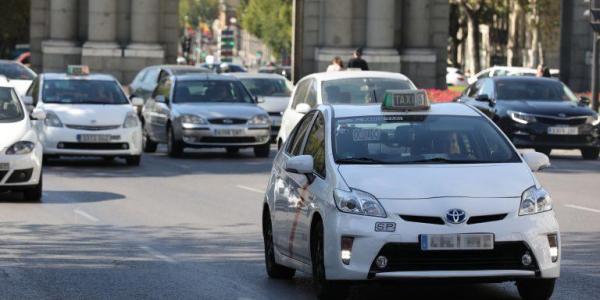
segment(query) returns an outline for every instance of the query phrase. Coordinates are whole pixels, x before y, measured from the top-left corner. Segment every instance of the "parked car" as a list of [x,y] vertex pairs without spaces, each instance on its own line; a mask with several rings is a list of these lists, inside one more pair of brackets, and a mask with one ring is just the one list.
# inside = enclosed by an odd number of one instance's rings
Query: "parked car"
[[467,86],[468,84],[462,71],[457,68],[451,67],[447,67],[447,71],[446,80],[448,86]]
[[26,92],[37,75],[35,72],[19,62],[14,61],[10,60],[0,60],[0,82],[4,85],[13,87],[19,96],[23,96]]
[[520,67],[495,66],[481,71],[475,75],[468,78],[468,84],[474,84],[477,80],[490,77],[511,76],[537,76],[537,71],[536,69]]
[[496,77],[481,79],[465,90],[458,101],[475,106],[490,117],[507,135],[517,147],[528,148],[534,148],[539,152],[549,155],[552,149],[579,149],[584,159],[597,159],[600,152],[600,116],[589,107],[589,99],[583,98],[578,99],[569,88],[557,79],[532,77]]

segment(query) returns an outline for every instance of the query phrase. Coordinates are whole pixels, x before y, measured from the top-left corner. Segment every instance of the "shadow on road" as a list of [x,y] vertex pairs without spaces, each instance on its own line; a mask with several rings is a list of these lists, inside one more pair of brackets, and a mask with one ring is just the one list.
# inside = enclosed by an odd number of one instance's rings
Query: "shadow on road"
[[[42,199],[42,203],[47,204],[79,203],[89,203],[125,199],[125,195],[108,192],[84,191],[44,191]],[[16,203],[31,204],[31,202],[26,201],[22,192],[14,192],[8,193],[0,193],[0,203]]]

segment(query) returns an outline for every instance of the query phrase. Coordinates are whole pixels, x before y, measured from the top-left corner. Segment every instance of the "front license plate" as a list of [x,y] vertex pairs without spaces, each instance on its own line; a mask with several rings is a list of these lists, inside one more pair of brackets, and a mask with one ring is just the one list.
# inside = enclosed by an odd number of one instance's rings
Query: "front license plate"
[[10,167],[9,163],[0,163],[0,171],[7,171],[11,168]]
[[217,136],[228,137],[232,137],[239,136],[243,135],[244,132],[243,129],[216,129],[215,131],[215,135]]
[[77,138],[78,142],[85,143],[107,143],[112,141],[113,140],[117,140],[121,137],[117,136],[109,135],[96,135],[86,134],[82,134],[77,136]]
[[549,127],[547,131],[548,134],[551,135],[578,135],[579,133],[578,127],[568,127],[564,126],[566,127]]
[[494,234],[484,233],[482,234],[426,234],[420,235],[421,250],[425,251],[446,250],[492,250],[494,247]]

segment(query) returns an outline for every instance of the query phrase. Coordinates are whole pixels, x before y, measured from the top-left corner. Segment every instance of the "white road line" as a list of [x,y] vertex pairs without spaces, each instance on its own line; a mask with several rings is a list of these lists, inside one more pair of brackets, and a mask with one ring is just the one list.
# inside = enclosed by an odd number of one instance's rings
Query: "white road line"
[[246,186],[242,185],[236,185],[236,187],[242,189],[257,193],[262,194],[266,193],[264,192],[266,191],[262,190]]
[[582,210],[596,213],[600,213],[600,210],[586,207],[576,205],[572,205],[568,204],[563,206],[567,207]]
[[140,248],[149,254],[153,256],[166,262],[172,263],[176,263],[176,261],[174,259],[167,256],[157,251],[150,247],[146,246],[140,246]]
[[73,211],[74,213],[79,215],[89,220],[90,221],[95,222],[99,222],[99,219],[91,215],[80,209],[74,209]]

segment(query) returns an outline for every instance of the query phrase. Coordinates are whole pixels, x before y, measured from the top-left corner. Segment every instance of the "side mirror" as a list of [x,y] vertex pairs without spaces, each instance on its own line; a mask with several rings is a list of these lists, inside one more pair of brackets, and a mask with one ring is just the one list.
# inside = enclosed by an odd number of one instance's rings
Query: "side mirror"
[[166,103],[166,97],[165,99],[164,95],[157,95],[155,98],[156,102],[161,103],[167,104]]
[[549,158],[545,154],[531,151],[532,152],[526,152],[522,154],[522,156],[524,160],[533,172],[536,172],[550,167],[551,165]]
[[291,157],[285,164],[285,169],[287,172],[299,174],[312,174],[314,167],[314,160],[312,156],[308,155],[301,155],[299,156]]
[[301,114],[307,114],[311,109],[310,105],[309,105],[305,103],[300,103],[296,105],[295,110],[297,112]]
[[591,102],[590,98],[589,98],[585,96],[581,96],[580,98],[579,96],[579,104],[583,106],[589,106]]
[[495,104],[495,101],[486,94],[480,94],[482,95],[477,95],[475,98],[476,101],[487,102],[492,106],[496,105]]
[[143,106],[144,104],[144,100],[142,98],[138,97],[133,97],[131,100],[132,105],[135,106]]
[[39,109],[35,109],[30,115],[30,119],[33,120],[42,120],[46,119],[46,115],[45,111]]

